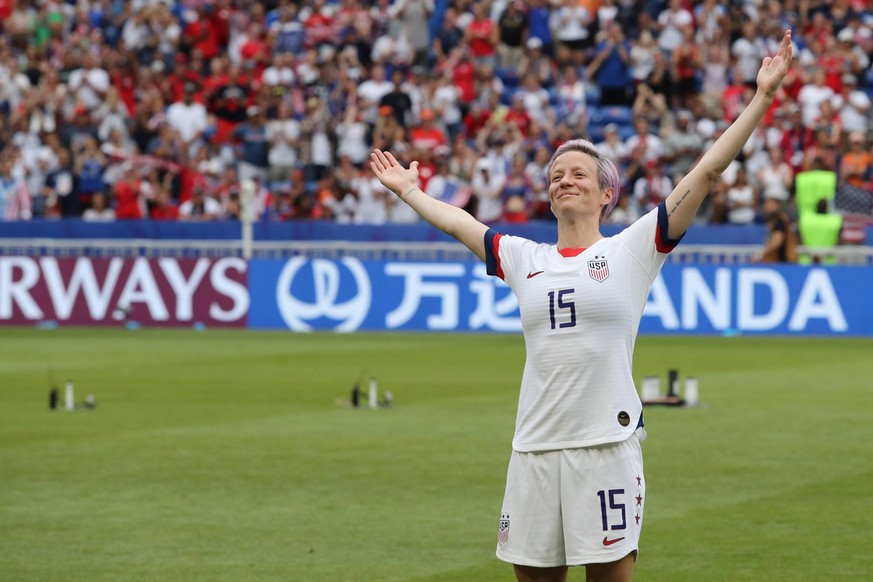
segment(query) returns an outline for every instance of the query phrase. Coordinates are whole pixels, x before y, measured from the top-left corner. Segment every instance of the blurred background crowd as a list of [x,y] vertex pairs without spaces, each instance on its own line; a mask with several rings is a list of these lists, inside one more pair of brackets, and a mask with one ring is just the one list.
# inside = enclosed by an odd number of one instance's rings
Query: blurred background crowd
[[825,198],[830,208],[858,215],[873,215],[873,133],[869,127],[872,89],[873,15],[865,0],[666,0],[375,0],[248,1],[244,0],[0,0],[0,220],[65,219],[239,220],[241,183],[253,182],[258,220],[316,219],[369,224],[414,222],[418,217],[374,180],[367,162],[372,147],[390,150],[404,163],[419,160],[422,186],[431,195],[466,209],[485,222],[551,219],[544,168],[557,144],[574,137],[588,137],[621,168],[624,192],[609,221],[626,224],[660,202],[750,100],[761,59],[775,52],[784,30],[792,29],[795,59],[764,122],[723,176],[699,216],[701,223],[760,223],[765,202],[774,199],[792,214]]

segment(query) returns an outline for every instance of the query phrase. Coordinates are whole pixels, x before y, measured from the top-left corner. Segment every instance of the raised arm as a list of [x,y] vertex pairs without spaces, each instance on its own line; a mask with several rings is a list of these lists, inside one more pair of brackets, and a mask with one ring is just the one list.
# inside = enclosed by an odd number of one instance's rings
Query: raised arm
[[776,92],[790,65],[792,56],[791,37],[790,31],[786,31],[778,51],[774,57],[765,57],[757,76],[757,90],[752,100],[741,114],[703,156],[695,167],[678,184],[665,201],[668,215],[668,237],[677,239],[687,230],[702,202],[727,167],[736,156],[753,132],[771,104]]
[[478,221],[466,211],[431,197],[418,187],[418,161],[412,162],[409,169],[404,168],[391,153],[376,149],[371,155],[371,168],[380,182],[411,207],[425,220],[433,226],[457,239],[482,260],[485,261],[485,251],[484,236],[489,227]]

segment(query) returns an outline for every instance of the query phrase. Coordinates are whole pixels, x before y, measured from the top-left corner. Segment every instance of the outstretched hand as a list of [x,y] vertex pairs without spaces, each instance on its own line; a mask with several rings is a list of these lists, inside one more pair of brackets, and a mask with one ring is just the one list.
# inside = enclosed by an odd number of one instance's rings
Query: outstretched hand
[[759,90],[763,91],[767,95],[772,97],[775,93],[779,85],[786,74],[790,65],[792,57],[791,32],[788,29],[784,35],[779,48],[775,56],[764,58],[762,65],[758,73],[756,81]]
[[390,152],[386,152],[376,149],[370,155],[371,160],[370,165],[374,173],[381,183],[397,195],[402,197],[411,189],[418,186],[418,161],[413,161],[408,169],[404,168],[394,157]]

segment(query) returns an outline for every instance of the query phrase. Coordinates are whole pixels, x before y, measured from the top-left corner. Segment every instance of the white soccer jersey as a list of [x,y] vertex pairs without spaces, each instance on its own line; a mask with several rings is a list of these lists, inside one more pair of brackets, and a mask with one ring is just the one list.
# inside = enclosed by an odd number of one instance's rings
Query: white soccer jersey
[[642,406],[633,382],[632,369],[633,347],[649,290],[668,254],[680,241],[668,239],[666,207],[663,203],[616,236],[602,239],[586,249],[562,249],[489,230],[485,236],[487,272],[503,279],[513,290],[519,303],[527,354],[520,392],[513,448],[520,453],[592,446],[627,439],[642,423]]

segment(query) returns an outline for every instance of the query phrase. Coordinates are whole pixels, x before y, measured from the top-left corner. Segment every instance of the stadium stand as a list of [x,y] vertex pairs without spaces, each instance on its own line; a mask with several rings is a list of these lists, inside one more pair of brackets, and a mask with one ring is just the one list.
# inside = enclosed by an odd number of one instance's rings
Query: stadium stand
[[[863,231],[873,213],[873,162],[848,177],[843,168],[851,133],[862,136],[861,151],[871,157],[870,98],[873,93],[873,14],[865,1],[832,2],[816,0],[789,6],[756,3],[580,1],[588,22],[586,38],[561,42],[552,0],[531,5],[513,0],[336,1],[149,0],[100,3],[26,0],[0,3],[0,220],[239,221],[241,180],[255,180],[259,222],[311,220],[361,224],[416,222],[370,175],[366,156],[371,147],[392,148],[404,161],[421,160],[423,187],[441,164],[467,189],[478,157],[495,161],[494,168],[508,168],[514,155],[524,158],[526,219],[550,219],[542,204],[543,158],[536,153],[577,135],[602,143],[606,126],[615,125],[623,143],[632,138],[637,114],[652,120],[651,135],[667,143],[680,110],[691,116],[691,127],[708,141],[741,111],[754,81],[746,72],[774,49],[783,29],[792,28],[796,59],[761,133],[752,138],[737,163],[745,168],[760,201],[766,193],[757,176],[770,148],[780,148],[798,179],[785,206],[792,215],[803,206],[804,174],[816,159],[836,177],[832,206]],[[637,151],[618,147],[617,154],[627,197],[644,170]],[[718,210],[737,172],[733,167],[713,191],[714,203],[698,216],[701,224],[724,222]],[[429,111],[445,139],[422,147],[410,138]],[[521,42],[502,28],[509,3],[522,17]],[[640,91],[651,91],[651,105],[636,113],[631,105]],[[628,59],[604,59],[595,74],[591,66],[598,54],[610,55],[623,47]],[[684,37],[700,48],[688,54],[678,49]],[[602,78],[627,80],[623,86],[602,86]],[[475,190],[464,207],[476,214]],[[671,152],[660,153],[668,175]]]

